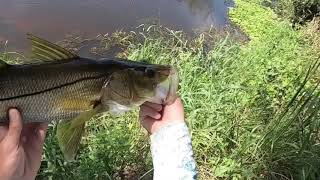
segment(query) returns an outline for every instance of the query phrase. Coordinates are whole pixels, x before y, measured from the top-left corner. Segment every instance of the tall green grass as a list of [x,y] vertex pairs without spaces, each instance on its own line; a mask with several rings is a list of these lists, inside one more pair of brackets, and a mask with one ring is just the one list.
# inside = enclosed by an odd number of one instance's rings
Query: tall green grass
[[[281,19],[269,8],[262,5],[259,0],[236,0],[236,7],[230,11],[231,20],[241,28],[248,36],[250,41],[244,43],[237,40],[232,33],[225,32],[223,37],[210,30],[200,33],[195,37],[190,37],[181,32],[157,26],[142,26],[135,32],[119,32],[99,37],[103,48],[109,49],[116,45],[122,50],[118,57],[140,60],[145,59],[151,63],[171,64],[177,67],[180,78],[179,91],[184,103],[187,121],[192,137],[195,156],[199,169],[201,179],[319,179],[320,156],[319,137],[320,120],[319,115],[318,60],[319,54],[313,47],[313,43],[305,37],[304,30],[293,30],[289,21]],[[114,179],[152,179],[152,166],[148,138],[138,123],[137,110],[123,116],[117,117],[105,114],[88,122],[85,135],[82,141],[77,161],[72,163],[65,163],[54,136],[55,125],[51,125],[46,142],[42,165],[37,179]]]

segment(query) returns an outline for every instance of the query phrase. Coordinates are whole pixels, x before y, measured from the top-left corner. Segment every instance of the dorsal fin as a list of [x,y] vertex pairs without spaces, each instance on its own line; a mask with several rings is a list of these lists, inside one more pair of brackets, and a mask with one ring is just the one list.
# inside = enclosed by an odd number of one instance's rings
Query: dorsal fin
[[59,46],[48,41],[38,37],[31,34],[27,34],[29,40],[31,40],[32,44],[32,58],[33,60],[42,61],[49,61],[64,60],[78,58],[79,56]]

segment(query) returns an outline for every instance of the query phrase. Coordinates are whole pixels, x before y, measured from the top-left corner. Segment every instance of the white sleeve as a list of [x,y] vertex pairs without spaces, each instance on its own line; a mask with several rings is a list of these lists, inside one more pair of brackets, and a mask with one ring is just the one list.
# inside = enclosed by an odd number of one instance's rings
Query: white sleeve
[[198,171],[197,173],[196,163],[194,159],[190,135],[186,123],[182,122],[170,124],[162,128],[157,132],[151,136],[151,148],[153,161],[154,171],[154,180],[192,180],[197,179]]

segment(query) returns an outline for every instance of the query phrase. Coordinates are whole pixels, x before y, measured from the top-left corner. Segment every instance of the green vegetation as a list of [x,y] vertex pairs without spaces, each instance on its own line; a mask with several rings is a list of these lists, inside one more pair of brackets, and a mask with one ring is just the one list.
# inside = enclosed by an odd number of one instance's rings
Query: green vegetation
[[[227,32],[220,34],[213,30],[204,31],[192,39],[183,33],[156,26],[143,26],[135,33],[117,32],[111,35],[99,36],[104,49],[109,49],[116,45],[122,50],[117,56],[132,59],[146,59],[151,62],[164,64],[169,63],[175,65],[179,70],[181,82],[179,92],[184,102],[187,120],[192,136],[194,149],[201,179],[320,179],[320,155],[319,136],[320,132],[318,75],[317,71],[320,54],[318,30],[318,21],[296,30],[292,29],[289,19],[279,18],[272,9],[263,5],[260,0],[236,0],[236,7],[230,11],[231,20],[241,28],[249,37],[250,41],[243,43],[232,33]],[[137,112],[133,112],[116,118],[107,114],[93,119],[87,124],[87,132],[82,142],[77,161],[72,163],[65,163],[60,152],[54,135],[55,125],[51,125],[46,143],[42,166],[37,179],[137,179],[144,175],[144,179],[149,179],[152,175],[152,164],[149,149],[148,137],[141,128],[138,122]]]
[[273,7],[274,7],[275,11],[283,17],[288,18],[294,23],[298,23],[303,24],[307,22],[305,21],[309,21],[312,20],[315,16],[319,16],[320,14],[320,1],[318,0],[275,0],[277,1],[269,0],[265,0],[266,3]]

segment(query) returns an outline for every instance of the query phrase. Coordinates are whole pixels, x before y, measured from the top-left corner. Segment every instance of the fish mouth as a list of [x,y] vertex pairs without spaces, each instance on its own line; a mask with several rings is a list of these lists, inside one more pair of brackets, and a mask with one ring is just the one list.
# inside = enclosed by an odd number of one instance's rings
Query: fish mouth
[[172,104],[176,100],[178,96],[177,93],[179,82],[178,74],[176,69],[172,67],[171,66],[168,70],[163,72],[167,75],[167,79],[164,81],[158,84],[157,85],[155,89],[155,95],[151,100],[151,102],[155,103],[168,105]]
[[168,77],[169,84],[168,91],[166,98],[164,103],[167,105],[173,104],[177,98],[178,97],[177,92],[178,90],[179,80],[177,71],[173,66],[170,71],[170,73]]

